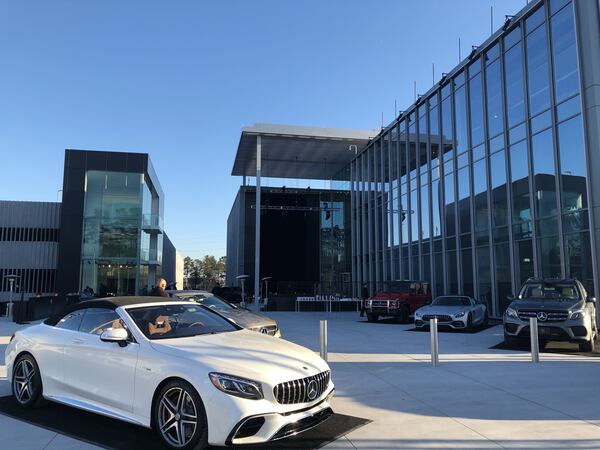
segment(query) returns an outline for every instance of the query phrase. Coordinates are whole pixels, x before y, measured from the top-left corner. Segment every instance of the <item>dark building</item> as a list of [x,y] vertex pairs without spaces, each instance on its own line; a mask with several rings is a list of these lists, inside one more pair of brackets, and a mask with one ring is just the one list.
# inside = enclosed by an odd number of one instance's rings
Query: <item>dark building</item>
[[[282,188],[262,188],[261,201],[261,277],[271,277],[268,289],[281,295],[327,293],[351,293],[350,274],[349,192],[317,189]],[[238,275],[249,275],[248,292],[253,293],[252,279],[254,280],[256,188],[252,186],[241,186],[228,219],[227,262],[227,280],[234,284]]]

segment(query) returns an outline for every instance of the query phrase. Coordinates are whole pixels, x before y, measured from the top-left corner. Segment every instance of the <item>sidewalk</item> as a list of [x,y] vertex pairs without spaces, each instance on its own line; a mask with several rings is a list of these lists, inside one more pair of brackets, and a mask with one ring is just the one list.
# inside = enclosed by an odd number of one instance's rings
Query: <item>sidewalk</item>
[[[312,313],[274,312],[269,314],[279,322],[285,338],[318,351],[319,345],[319,320],[327,318],[329,322],[329,358],[336,390],[333,406],[336,412],[369,419],[373,422],[328,445],[326,449],[437,449],[444,448],[477,449],[503,448],[520,449],[600,449],[600,358],[541,353],[541,364],[531,364],[528,353],[488,349],[502,340],[502,328],[498,326],[473,334],[440,332],[440,367],[432,367],[429,362],[429,333],[407,331],[412,325],[360,322],[357,313]],[[11,442],[11,449],[77,448],[87,449],[96,447],[0,415],[0,432],[3,442]],[[4,346],[16,326],[0,318],[0,395],[7,395],[10,389],[3,370]]]

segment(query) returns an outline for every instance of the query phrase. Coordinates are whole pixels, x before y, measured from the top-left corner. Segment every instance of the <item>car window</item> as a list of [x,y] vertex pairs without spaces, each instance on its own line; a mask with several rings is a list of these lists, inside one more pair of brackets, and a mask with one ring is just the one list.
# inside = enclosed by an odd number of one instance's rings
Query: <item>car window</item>
[[130,308],[126,310],[143,334],[150,339],[162,339],[188,337],[198,335],[235,331],[239,329],[227,320],[199,305],[191,304],[163,304],[153,306]]
[[561,300],[559,299],[574,300],[579,299],[579,293],[576,285],[571,283],[562,283],[541,282],[537,283],[529,283],[524,286],[521,296],[522,299],[538,299]]
[[443,296],[441,297],[437,297],[432,303],[432,305],[439,306],[471,306],[471,301],[468,297],[448,296]]
[[55,326],[57,328],[65,329],[69,330],[78,331],[84,314],[84,310],[78,310],[64,316]]
[[219,311],[228,311],[234,308],[227,302],[214,296],[208,296],[201,295],[189,297],[187,298],[212,309]]
[[106,330],[110,328],[125,328],[125,327],[118,314],[113,310],[102,308],[89,308],[85,310],[82,322],[79,329],[82,332],[100,335]]

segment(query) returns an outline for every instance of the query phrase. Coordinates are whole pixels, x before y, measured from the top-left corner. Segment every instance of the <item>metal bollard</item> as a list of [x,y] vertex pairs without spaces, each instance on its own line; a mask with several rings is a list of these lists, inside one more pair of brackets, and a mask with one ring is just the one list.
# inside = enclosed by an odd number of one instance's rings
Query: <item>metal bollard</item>
[[437,327],[438,322],[437,318],[432,318],[434,319],[430,319],[431,356],[431,362],[433,366],[439,366],[439,352],[438,329],[438,325]]
[[323,360],[327,362],[328,358],[327,345],[327,320],[320,320],[320,356]]
[[539,347],[538,326],[538,322],[537,317],[530,317],[530,330],[531,352],[531,361],[534,363],[539,363]]

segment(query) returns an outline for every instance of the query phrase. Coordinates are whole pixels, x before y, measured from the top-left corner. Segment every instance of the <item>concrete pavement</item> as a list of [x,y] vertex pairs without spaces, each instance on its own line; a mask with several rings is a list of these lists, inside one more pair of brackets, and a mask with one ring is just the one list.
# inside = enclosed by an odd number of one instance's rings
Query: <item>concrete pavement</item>
[[[440,333],[440,367],[429,365],[429,333],[408,331],[410,325],[360,322],[357,313],[274,313],[269,314],[279,321],[285,338],[319,351],[319,319],[329,319],[329,353],[336,393],[333,406],[336,412],[369,419],[373,422],[352,432],[325,447],[329,449],[433,449],[444,448],[479,449],[501,448],[522,449],[600,449],[600,358],[542,353],[540,364],[531,364],[527,353],[488,349],[502,340],[502,327],[494,327],[475,334]],[[95,448],[88,444],[0,415],[0,432],[3,442],[11,442],[10,449]],[[0,318],[0,395],[9,394],[3,363],[4,346],[16,326]]]

